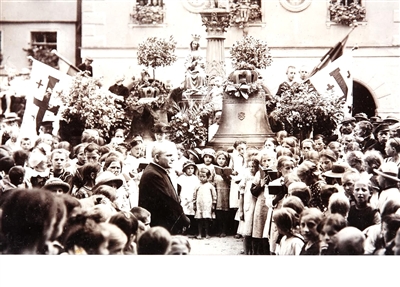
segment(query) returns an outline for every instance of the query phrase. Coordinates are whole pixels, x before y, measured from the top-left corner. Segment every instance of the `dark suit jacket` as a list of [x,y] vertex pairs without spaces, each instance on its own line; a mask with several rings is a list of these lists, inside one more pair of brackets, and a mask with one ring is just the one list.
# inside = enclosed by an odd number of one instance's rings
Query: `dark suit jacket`
[[190,224],[190,220],[184,213],[176,191],[166,171],[162,168],[151,162],[145,169],[141,178],[139,185],[139,206],[140,206],[148,210],[151,214],[151,226],[162,226],[169,230],[171,234],[178,234],[182,232],[183,227],[188,227]]

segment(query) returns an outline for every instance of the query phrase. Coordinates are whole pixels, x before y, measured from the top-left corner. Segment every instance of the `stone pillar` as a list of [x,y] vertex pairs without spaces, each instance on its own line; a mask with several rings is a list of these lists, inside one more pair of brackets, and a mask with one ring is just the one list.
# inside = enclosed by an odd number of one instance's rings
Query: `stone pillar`
[[225,64],[224,45],[225,35],[226,29],[230,26],[229,19],[230,21],[230,16],[228,11],[224,9],[218,8],[214,8],[200,12],[203,24],[206,28],[207,36],[206,67],[206,72],[209,77],[218,76],[224,78],[226,77]]

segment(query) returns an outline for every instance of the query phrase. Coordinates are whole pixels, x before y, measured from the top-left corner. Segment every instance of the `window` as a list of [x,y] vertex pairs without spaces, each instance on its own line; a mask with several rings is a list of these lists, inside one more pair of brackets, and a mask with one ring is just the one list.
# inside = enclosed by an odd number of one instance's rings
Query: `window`
[[366,10],[364,4],[364,0],[336,0],[338,1],[331,0],[328,7],[329,16],[329,20],[334,23],[350,26],[357,22],[357,23],[365,21],[366,14]]
[[146,25],[163,24],[164,20],[164,4],[162,0],[136,0],[136,6],[134,6],[133,11],[130,16],[133,24]]
[[261,0],[251,0],[253,1],[245,0],[233,0],[230,4],[231,23],[237,25],[242,28],[244,24],[258,23],[262,21],[261,6]]
[[32,41],[31,45],[34,46],[38,46],[47,47],[50,49],[56,49],[57,47],[57,32],[31,32],[31,37]]
[[31,48],[27,50],[28,54],[34,58],[48,65],[58,69],[58,57],[54,54],[52,52],[53,49],[57,49],[57,32],[42,32],[36,31],[31,33]]

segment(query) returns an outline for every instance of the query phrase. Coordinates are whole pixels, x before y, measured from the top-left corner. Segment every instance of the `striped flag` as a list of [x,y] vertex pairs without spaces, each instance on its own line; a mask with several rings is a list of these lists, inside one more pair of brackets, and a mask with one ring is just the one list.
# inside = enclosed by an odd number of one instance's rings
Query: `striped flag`
[[59,122],[61,113],[60,109],[63,105],[60,96],[63,90],[69,88],[71,83],[71,76],[63,73],[41,62],[31,58],[33,62],[29,85],[30,85],[30,92],[26,98],[26,106],[20,130],[20,137],[30,137],[33,141],[38,137],[41,124],[46,121],[53,121],[53,135],[57,135],[59,127]]
[[330,63],[322,70],[311,77],[309,79],[312,84],[315,88],[320,94],[331,93],[345,100],[344,111],[344,116],[351,116],[352,112],[353,95],[352,94],[353,86],[352,63],[353,61],[352,52],[344,54],[335,61]]
[[337,59],[342,56],[345,46],[350,34],[356,27],[357,26],[353,26],[346,36],[345,36],[343,40],[338,42],[334,47],[330,48],[330,50],[321,58],[320,62],[311,72],[309,76],[310,77],[314,75],[325,67],[330,63],[335,61]]
[[59,58],[64,64],[64,66],[68,67],[60,70],[65,70],[66,74],[72,76],[76,75],[77,73],[81,71],[78,67],[74,66],[73,64],[60,54],[59,54],[57,50],[53,49],[51,52],[59,57]]

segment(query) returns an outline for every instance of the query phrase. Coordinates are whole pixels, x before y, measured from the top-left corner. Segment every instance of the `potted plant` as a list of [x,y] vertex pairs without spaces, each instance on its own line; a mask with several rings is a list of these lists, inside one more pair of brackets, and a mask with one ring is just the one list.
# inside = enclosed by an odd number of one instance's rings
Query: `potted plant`
[[271,114],[276,121],[283,123],[285,129],[289,134],[297,136],[302,140],[309,137],[311,132],[323,134],[330,137],[343,117],[343,111],[344,101],[340,99],[337,95],[332,93],[320,94],[310,85],[306,83],[302,83],[298,87],[285,91],[280,97],[276,97],[276,108]]
[[155,79],[155,68],[163,66],[169,66],[177,60],[177,57],[175,53],[176,42],[171,35],[168,40],[163,38],[155,37],[149,37],[143,42],[139,44],[138,49],[137,55],[138,59],[138,64],[153,68],[153,79]]
[[[111,137],[112,129],[116,128],[120,125],[123,125],[125,116],[124,111],[117,108],[114,101],[115,97],[112,93],[105,89],[101,88],[97,80],[91,77],[86,76],[84,71],[73,77],[71,86],[68,91],[64,91],[60,96],[64,106],[62,113],[62,121],[64,121],[63,127],[67,129],[63,131],[66,136],[79,136],[84,129],[97,129],[105,140],[109,140]],[[71,134],[71,131],[75,131],[77,134]],[[119,127],[127,128],[124,125]]]
[[225,84],[225,91],[229,94],[238,97],[243,97],[247,99],[249,95],[255,92],[259,89],[257,81],[258,79],[258,73],[255,69],[263,69],[271,65],[272,59],[268,45],[264,42],[251,36],[247,36],[242,39],[231,46],[230,52],[232,59],[232,65],[235,70],[231,74]]
[[346,5],[341,4],[339,0],[336,2],[331,2],[329,5],[330,18],[332,22],[349,26],[351,26],[358,22],[364,21],[366,14],[366,9],[356,1],[350,4]]

